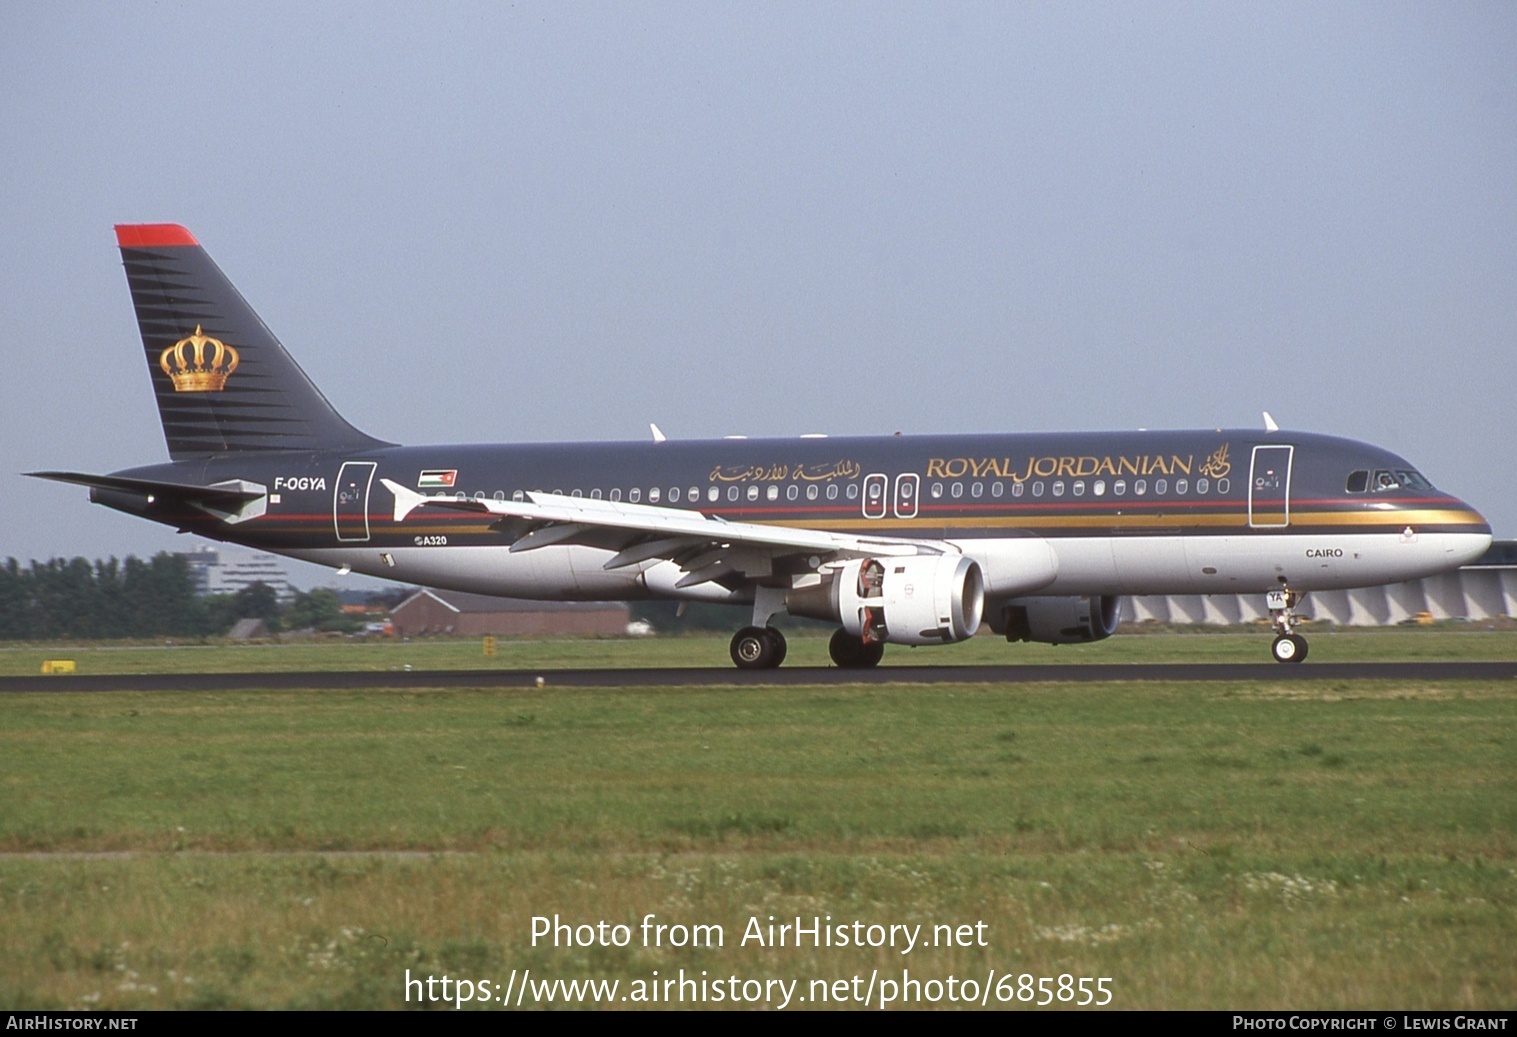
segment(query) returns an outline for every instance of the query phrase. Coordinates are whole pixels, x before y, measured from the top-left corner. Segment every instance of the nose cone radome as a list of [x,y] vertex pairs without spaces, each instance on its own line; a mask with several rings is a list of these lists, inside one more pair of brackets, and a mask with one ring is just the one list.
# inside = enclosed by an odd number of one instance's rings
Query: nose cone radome
[[1464,520],[1461,524],[1464,528],[1443,534],[1448,564],[1450,568],[1471,564],[1486,553],[1492,542],[1492,532],[1489,524],[1479,512],[1463,502],[1458,502],[1458,508]]
[[1464,566],[1473,563],[1486,553],[1492,542],[1492,535],[1488,532],[1483,533],[1446,534],[1448,562],[1451,568]]

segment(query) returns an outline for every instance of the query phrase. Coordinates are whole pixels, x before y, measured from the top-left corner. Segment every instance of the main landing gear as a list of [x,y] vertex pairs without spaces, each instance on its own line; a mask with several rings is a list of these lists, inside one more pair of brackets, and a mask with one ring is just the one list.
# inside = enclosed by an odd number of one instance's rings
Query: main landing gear
[[[777,668],[787,656],[787,643],[782,633],[775,628],[750,626],[739,630],[733,637],[730,644],[730,656],[739,669],[755,670]],[[880,642],[865,642],[858,636],[839,628],[829,642],[829,653],[833,661],[841,669],[864,669],[876,667],[883,657],[885,645]]]
[[[770,618],[785,611],[786,589],[760,586],[756,590],[752,624],[739,630],[730,642],[730,656],[739,669],[759,670],[776,668],[785,660],[788,645],[780,631],[768,625]],[[862,669],[876,667],[884,656],[883,640],[865,640],[864,636],[839,629],[832,636],[829,646],[830,657],[839,668]]]
[[833,635],[829,644],[829,653],[833,661],[839,668],[850,669],[872,668],[878,665],[884,654],[884,643],[874,641],[866,642],[859,636],[840,628]]
[[1277,634],[1272,644],[1271,653],[1276,661],[1282,663],[1299,663],[1307,659],[1308,645],[1305,637],[1293,631],[1301,619],[1292,612],[1303,596],[1284,587],[1283,589],[1267,592],[1266,603],[1270,613],[1270,621]]
[[731,658],[738,668],[753,670],[775,668],[781,664],[786,656],[788,647],[784,636],[775,628],[750,626],[740,630],[733,636],[730,646]]

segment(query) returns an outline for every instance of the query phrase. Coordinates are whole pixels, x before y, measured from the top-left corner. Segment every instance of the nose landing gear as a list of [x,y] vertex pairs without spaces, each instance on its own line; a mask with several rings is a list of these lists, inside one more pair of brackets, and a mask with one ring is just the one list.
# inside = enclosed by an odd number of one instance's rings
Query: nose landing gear
[[1294,632],[1301,619],[1293,611],[1303,596],[1286,588],[1266,593],[1266,604],[1270,614],[1270,621],[1277,634],[1271,646],[1271,652],[1274,659],[1281,663],[1301,663],[1308,655],[1308,645],[1305,637]]

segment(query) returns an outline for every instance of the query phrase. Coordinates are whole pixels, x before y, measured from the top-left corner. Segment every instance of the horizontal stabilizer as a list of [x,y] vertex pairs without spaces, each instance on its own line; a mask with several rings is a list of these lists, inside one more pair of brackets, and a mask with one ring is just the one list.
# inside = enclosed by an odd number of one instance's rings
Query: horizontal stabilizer
[[159,498],[218,508],[235,508],[264,496],[267,488],[240,480],[208,486],[69,472],[33,472],[24,474],[33,477],[99,489]]

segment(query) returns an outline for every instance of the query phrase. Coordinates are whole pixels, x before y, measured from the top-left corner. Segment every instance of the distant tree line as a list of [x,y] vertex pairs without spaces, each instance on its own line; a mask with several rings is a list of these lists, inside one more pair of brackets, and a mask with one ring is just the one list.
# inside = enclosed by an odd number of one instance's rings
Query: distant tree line
[[217,636],[227,633],[240,618],[264,619],[271,631],[304,629],[349,630],[358,624],[344,616],[335,592],[322,589],[300,594],[282,607],[273,588],[259,582],[230,595],[197,596],[187,559],[162,551],[147,562],[130,555],[124,560],[53,559],[23,567],[12,557],[0,567],[0,640],[97,639]]

